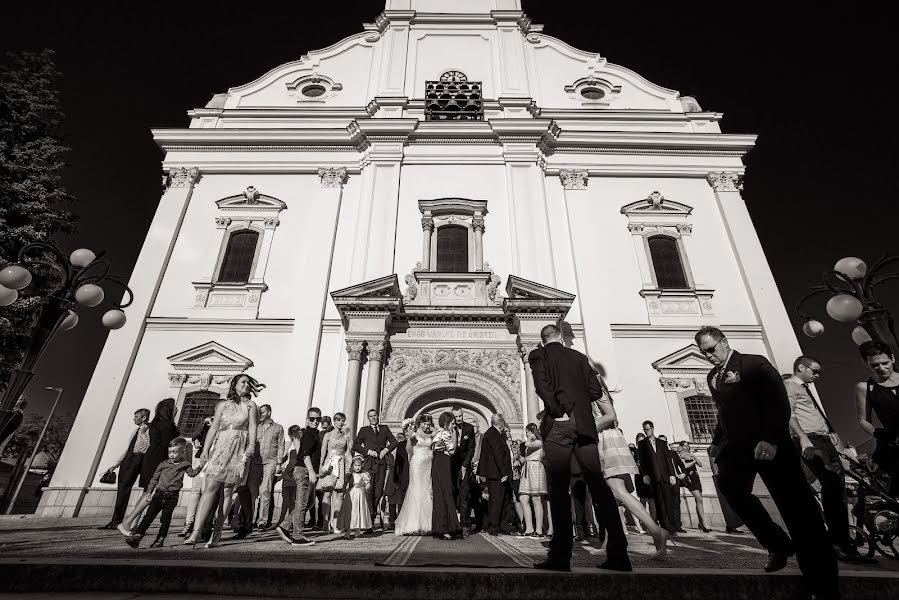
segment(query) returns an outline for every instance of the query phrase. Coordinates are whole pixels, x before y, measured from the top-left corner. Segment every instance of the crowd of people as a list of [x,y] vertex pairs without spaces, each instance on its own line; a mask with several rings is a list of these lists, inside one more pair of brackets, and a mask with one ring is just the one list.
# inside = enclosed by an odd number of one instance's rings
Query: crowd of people
[[[546,407],[524,430],[524,439],[515,439],[501,414],[494,414],[483,434],[477,421],[467,422],[461,406],[435,416],[426,414],[405,421],[396,436],[373,409],[355,436],[346,428],[346,415],[323,416],[318,407],[308,409],[305,426],[283,427],[272,420],[272,409],[253,400],[265,386],[246,373],[233,378],[227,395],[191,442],[180,436],[174,421],[174,399],[160,401],[152,421],[146,408],[134,413],[135,431],[124,454],[108,471],[118,468],[118,494],[112,519],[103,529],[118,528],[135,548],[160,512],[161,529],[151,547],[163,546],[185,473],[193,478],[185,525],[180,534],[188,544],[216,547],[227,522],[240,540],[254,531],[272,529],[289,545],[315,545],[303,530],[340,534],[349,539],[381,529],[400,535],[430,535],[450,542],[478,532],[550,538],[548,557],[538,568],[568,571],[573,543],[592,535],[605,541],[607,559],[601,568],[630,571],[626,534],[629,528],[652,536],[656,558],[664,557],[670,539],[683,531],[681,497],[693,497],[699,531],[710,532],[698,469],[706,467],[685,440],[671,446],[648,419],[632,444],[619,428],[612,398],[587,357],[563,345],[558,327],[546,326],[542,345],[528,355],[536,391]],[[850,539],[840,440],[810,387],[823,374],[820,362],[809,356],[797,357],[792,373],[781,376],[764,357],[736,352],[719,329],[705,326],[695,336],[696,344],[713,366],[707,381],[718,410],[718,422],[708,455],[728,534],[738,534],[743,523],[769,553],[764,570],[779,571],[794,554],[816,598],[837,598],[837,560],[865,563]],[[873,462],[892,480],[891,494],[899,492],[899,379],[890,347],[874,340],[858,348],[873,376],[856,388],[859,425],[878,440]],[[777,525],[751,490],[757,474],[763,480],[789,532]],[[135,481],[146,492],[128,515],[124,513]],[[273,490],[281,480],[281,514],[274,520]],[[811,486],[812,480],[820,492],[820,506]]]

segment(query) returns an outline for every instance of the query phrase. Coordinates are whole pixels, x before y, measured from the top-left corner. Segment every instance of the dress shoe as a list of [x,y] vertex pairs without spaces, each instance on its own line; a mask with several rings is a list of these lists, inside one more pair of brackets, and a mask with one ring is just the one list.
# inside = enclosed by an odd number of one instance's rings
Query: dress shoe
[[629,559],[621,560],[608,559],[599,565],[599,569],[627,572],[633,571]]
[[96,528],[99,530],[110,530],[115,529],[118,527],[119,523],[114,521],[109,521],[111,522]]
[[164,537],[157,537],[154,541],[149,547],[150,548],[160,548],[164,546]]
[[251,530],[249,527],[241,527],[237,529],[237,531],[232,539],[244,539],[250,534]]
[[193,532],[193,524],[185,524],[182,530],[177,535],[182,538],[187,537]]
[[570,564],[566,563],[562,563],[553,561],[547,559],[541,562],[534,564],[534,568],[540,570],[547,570],[565,572],[571,572]]
[[769,573],[778,571],[784,568],[787,564],[788,558],[794,554],[794,550],[790,549],[785,551],[779,551],[769,552],[764,569],[764,571]]
[[728,527],[724,530],[727,534],[740,535],[744,534],[744,532],[738,528],[734,528]]

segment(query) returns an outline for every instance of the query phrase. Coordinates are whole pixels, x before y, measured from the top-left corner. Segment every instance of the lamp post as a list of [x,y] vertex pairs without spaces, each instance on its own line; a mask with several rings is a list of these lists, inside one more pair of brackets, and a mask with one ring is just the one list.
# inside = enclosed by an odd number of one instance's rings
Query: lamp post
[[899,279],[899,272],[885,273],[884,268],[899,261],[899,257],[888,257],[885,253],[869,270],[863,260],[853,257],[847,257],[838,261],[832,270],[823,273],[823,285],[812,287],[810,292],[798,301],[796,307],[797,314],[804,319],[803,332],[808,336],[813,338],[822,334],[825,326],[803,308],[804,303],[813,297],[823,294],[831,295],[826,304],[826,312],[835,320],[848,323],[857,322],[858,326],[852,331],[852,339],[859,345],[869,340],[879,340],[889,345],[895,355],[899,356],[899,341],[896,334],[892,315],[877,299],[874,294],[875,288],[888,280]]
[[19,366],[13,369],[0,402],[0,427],[14,416],[13,406],[34,376],[34,368],[57,332],[74,328],[78,322],[78,314],[73,310],[79,306],[95,307],[103,301],[105,293],[100,284],[111,283],[123,289],[123,299],[101,317],[103,325],[110,329],[118,329],[126,323],[126,317],[123,311],[133,300],[133,294],[124,281],[109,273],[110,267],[103,251],[98,255],[85,248],[76,250],[67,257],[53,242],[34,242],[21,247],[16,262],[0,270],[0,307],[12,304],[18,299],[18,291],[27,287],[32,282],[32,274],[27,267],[42,266],[53,270],[58,277],[58,285],[48,296],[34,322],[32,337]]
[[20,477],[11,499],[7,505],[5,513],[7,515],[11,514],[25,480],[31,468],[36,455],[40,447],[46,432],[52,419],[64,388],[49,387],[45,387],[45,390],[57,392],[55,400],[48,415],[23,472]]

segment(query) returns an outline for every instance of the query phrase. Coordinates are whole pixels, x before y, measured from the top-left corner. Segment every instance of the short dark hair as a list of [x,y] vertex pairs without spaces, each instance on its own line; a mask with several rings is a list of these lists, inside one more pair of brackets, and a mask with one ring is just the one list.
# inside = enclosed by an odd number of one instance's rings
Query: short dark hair
[[171,440],[169,444],[169,448],[178,448],[183,450],[187,445],[188,443],[186,439],[182,437],[178,437]]
[[376,409],[372,408],[373,409],[369,409],[366,414],[367,415],[373,412],[375,412],[377,414],[378,411]]
[[338,419],[346,420],[346,416],[345,414],[341,412],[338,412],[334,414],[333,419]]
[[454,412],[458,412],[462,411],[462,407],[460,405],[456,404],[452,406],[451,409]]
[[322,411],[318,408],[314,406],[311,406],[307,411],[307,417],[310,412],[314,412],[316,413],[320,416],[322,415]]
[[668,441],[666,435],[662,434],[656,437],[659,438],[657,439],[663,440],[666,442]]
[[859,345],[858,350],[862,360],[866,362],[870,358],[881,355],[885,355],[894,360],[894,354],[891,348],[885,343],[879,340],[870,340]]
[[288,435],[290,439],[300,439],[302,435],[302,429],[297,425],[293,425],[288,428]]
[[808,368],[814,363],[820,364],[820,361],[810,356],[802,355],[795,360],[793,364],[793,372],[797,371],[800,365],[804,366]]
[[720,341],[726,337],[722,331],[718,328],[713,326],[702,326],[696,333],[694,337],[695,342],[698,346],[704,336],[709,336],[716,341]]
[[535,418],[538,422],[543,420],[543,419],[545,415],[545,410],[540,410],[535,416]]
[[135,414],[139,414],[138,413],[142,414],[145,420],[149,420],[151,412],[149,409],[145,408],[140,408],[135,411]]
[[646,426],[647,425],[648,425],[653,428],[654,428],[654,424],[652,421],[648,420],[647,420],[642,423],[641,427],[645,428]]
[[267,404],[262,404],[264,405],[259,406],[260,411],[261,410],[265,408],[267,408],[269,411],[270,412],[272,411],[271,406]]
[[643,433],[641,432],[636,435],[636,441],[639,442],[648,437]]
[[782,380],[786,381],[786,380],[791,378],[793,375],[789,373],[782,373],[781,376]]
[[541,339],[544,344],[548,342],[552,338],[556,337],[560,337],[562,333],[560,328],[554,324],[550,324],[543,327],[541,331]]

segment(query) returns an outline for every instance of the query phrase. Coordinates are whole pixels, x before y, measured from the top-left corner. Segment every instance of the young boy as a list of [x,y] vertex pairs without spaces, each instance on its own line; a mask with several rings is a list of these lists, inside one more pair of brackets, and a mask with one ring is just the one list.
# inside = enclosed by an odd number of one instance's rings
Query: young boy
[[177,504],[185,473],[194,478],[200,472],[202,465],[191,469],[191,463],[186,456],[188,444],[185,439],[180,437],[173,439],[168,448],[168,459],[160,464],[155,471],[148,488],[148,496],[152,498],[149,503],[145,515],[136,529],[126,539],[126,543],[133,548],[138,548],[141,540],[156,517],[161,511],[160,522],[160,528],[155,541],[151,544],[150,548],[162,547],[170,525],[172,515]]

